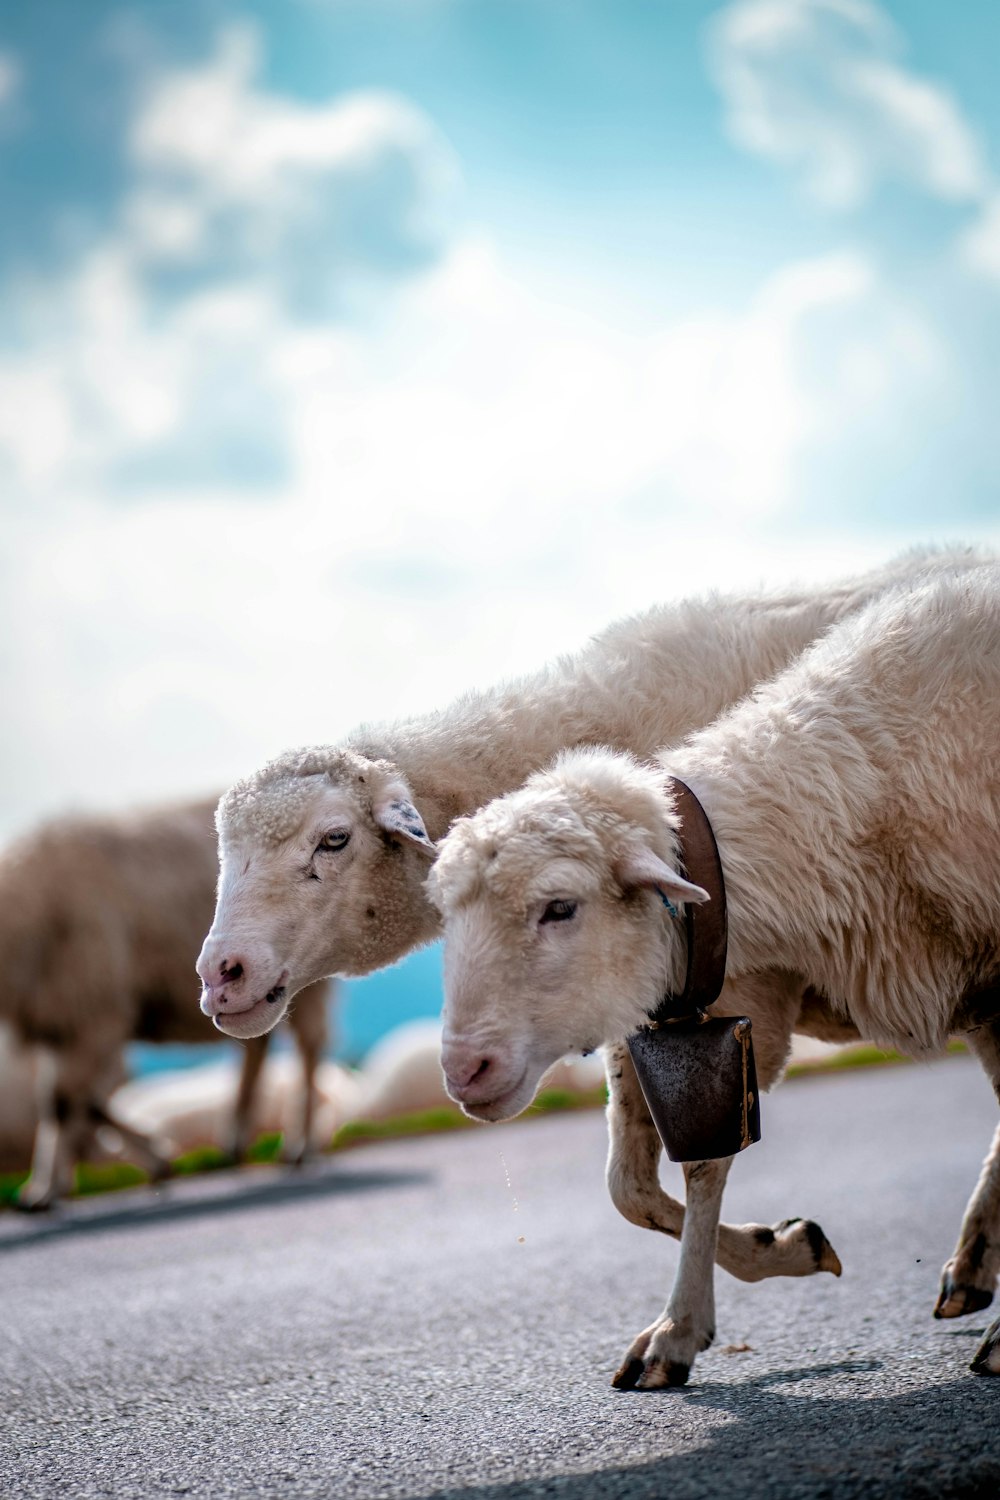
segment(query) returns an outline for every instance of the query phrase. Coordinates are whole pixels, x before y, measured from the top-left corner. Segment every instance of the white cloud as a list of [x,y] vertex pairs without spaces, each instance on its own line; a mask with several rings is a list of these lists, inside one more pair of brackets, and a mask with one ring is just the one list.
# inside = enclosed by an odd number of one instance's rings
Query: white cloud
[[160,315],[149,299],[138,267],[127,249],[113,239],[100,246],[66,277],[18,288],[19,312],[26,331],[24,345],[0,355],[0,448],[0,474],[40,500],[71,476],[79,487],[101,484],[114,488],[122,467],[187,446],[195,431],[218,431],[237,387],[263,409],[244,413],[245,419],[266,424],[269,389],[258,368],[263,350],[274,336],[279,319],[271,298],[255,287],[212,289],[189,297]]
[[[284,253],[162,296],[154,272],[164,263],[208,265],[228,215],[266,238],[301,188],[324,185],[382,155],[379,115],[279,102],[255,88],[249,44],[237,33],[207,68],[161,77],[134,125],[136,179],[115,230],[61,281],[17,288],[25,346],[0,358],[0,451],[7,454],[6,502],[19,511],[1,565],[0,632],[9,644],[0,695],[19,709],[0,782],[0,825],[24,824],[43,809],[161,795],[227,780],[290,743],[334,738],[360,719],[416,712],[468,686],[534,666],[619,614],[672,594],[800,575],[814,579],[864,565],[911,538],[908,531],[851,545],[796,539],[795,499],[851,430],[923,407],[947,378],[944,358],[923,323],[896,300],[865,257],[850,250],[780,267],[739,307],[630,331],[539,294],[512,274],[484,235],[459,238],[431,266],[400,280],[387,315],[336,322],[301,319],[283,281]],[[230,443],[249,470],[272,439],[287,461],[259,495],[196,462]],[[172,194],[169,216],[152,212],[151,193]]]
[[283,290],[292,298],[321,298],[352,268],[393,270],[419,264],[436,255],[447,231],[458,173],[452,153],[426,116],[398,96],[383,92],[358,93],[313,106],[261,90],[255,82],[262,57],[257,29],[242,23],[221,33],[216,56],[202,67],[165,73],[153,81],[132,125],[128,148],[141,180],[124,213],[138,250],[149,258],[188,264],[224,262],[229,276],[245,263],[278,267]]
[[748,150],[799,169],[812,193],[833,206],[849,209],[864,201],[884,179],[903,179],[928,194],[950,202],[976,202],[988,190],[989,176],[978,140],[946,88],[909,72],[897,59],[901,40],[887,16],[867,0],[741,0],[720,13],[710,31],[710,62],[727,107],[727,122],[734,139]]
[[19,348],[0,354],[0,474],[38,495],[72,473],[77,486],[133,484],[155,469],[163,482],[229,478],[235,484],[274,479],[284,466],[284,379],[268,374],[277,349],[293,345],[295,322],[318,324],[330,349],[355,277],[377,276],[379,305],[390,306],[393,290],[445,251],[448,210],[457,175],[451,152],[429,121],[406,101],[391,94],[353,94],[312,106],[259,89],[254,82],[260,61],[257,31],[244,24],[221,33],[216,55],[203,66],[153,74],[140,97],[128,140],[134,174],[107,234],[76,267],[59,276],[5,288],[25,333]]
[[0,784],[0,825],[73,800],[97,804],[222,782],[291,742],[334,738],[360,719],[416,712],[468,686],[537,664],[623,611],[698,588],[829,574],[869,560],[885,542],[815,552],[791,533],[754,541],[791,501],[802,466],[863,409],[869,419],[935,372],[934,356],[858,255],[845,253],[787,266],[766,280],[744,309],[627,334],[539,297],[509,275],[486,241],[467,241],[399,298],[392,330],[304,330],[263,297],[244,305],[237,290],[190,302],[164,345],[132,345],[131,288],[93,266],[77,293],[93,323],[78,358],[100,355],[94,330],[103,330],[115,403],[101,421],[119,434],[152,429],[165,418],[143,388],[158,359],[180,371],[173,388],[185,396],[212,349],[249,327],[256,375],[282,411],[293,461],[285,484],[265,502],[224,491],[176,487],[134,494],[128,507],[100,498],[99,465],[88,498],[60,483],[18,528],[0,595],[11,652],[4,698],[19,703],[18,728]]
[[[288,402],[300,491],[313,497],[349,495],[363,502],[348,526],[367,526],[366,516],[395,494],[397,514],[386,542],[415,546],[433,530],[441,546],[473,562],[485,518],[510,518],[511,556],[517,554],[519,516],[535,541],[565,531],[565,519],[635,495],[659,493],[662,508],[750,518],[776,514],[793,497],[798,465],[813,445],[894,390],[937,378],[931,336],[884,291],[864,257],[844,252],[784,267],[765,280],[744,310],[728,314],[709,312],[629,336],[571,309],[541,300],[512,280],[485,243],[466,243],[399,303],[392,339],[356,349],[351,363],[338,362],[328,377],[315,372]],[[863,388],[857,377],[863,364],[868,372]]]

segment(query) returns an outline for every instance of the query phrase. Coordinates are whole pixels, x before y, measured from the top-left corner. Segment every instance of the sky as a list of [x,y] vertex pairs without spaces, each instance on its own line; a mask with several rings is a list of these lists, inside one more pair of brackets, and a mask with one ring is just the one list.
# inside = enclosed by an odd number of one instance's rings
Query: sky
[[334,741],[359,722],[419,713],[572,648],[620,614],[691,592],[833,578],[930,540],[1000,544],[996,394],[1000,360],[1000,6],[964,0],[961,11],[927,0],[304,0],[151,4],[36,0],[0,9],[0,693],[6,708],[0,783],[0,836],[64,812],[212,791],[291,745]]

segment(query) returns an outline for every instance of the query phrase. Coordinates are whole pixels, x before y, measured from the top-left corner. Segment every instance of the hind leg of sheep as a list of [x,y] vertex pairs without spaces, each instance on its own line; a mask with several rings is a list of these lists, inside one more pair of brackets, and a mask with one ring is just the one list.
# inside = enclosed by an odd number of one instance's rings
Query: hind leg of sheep
[[[17,1208],[30,1212],[48,1210],[57,1200],[71,1193],[75,1165],[82,1142],[89,1134],[90,1123],[87,1108],[88,1067],[74,1054],[61,1054],[40,1048],[37,1087],[39,1124],[36,1129],[30,1174],[17,1195]],[[87,1082],[81,1088],[81,1072]]]
[[290,1014],[289,1023],[295,1035],[302,1066],[302,1074],[298,1116],[294,1130],[290,1131],[283,1145],[282,1155],[290,1164],[301,1165],[316,1149],[313,1137],[316,1096],[315,1075],[328,1041],[327,1013],[327,982],[323,981],[303,989]]
[[40,1047],[36,1085],[39,1122],[36,1129],[29,1177],[19,1190],[16,1202],[19,1209],[28,1212],[48,1210],[59,1198],[66,1196],[72,1188],[76,1143],[82,1128],[82,1120],[76,1117],[72,1097],[64,1089],[61,1077],[61,1058],[55,1053]]
[[121,1121],[111,1110],[106,1101],[92,1100],[88,1108],[88,1116],[93,1124],[107,1126],[116,1133],[136,1163],[147,1172],[152,1182],[157,1183],[170,1176],[171,1168],[169,1160],[157,1150],[148,1136]]
[[[943,1268],[940,1294],[934,1310],[935,1318],[949,1318],[980,1311],[992,1302],[1000,1265],[1000,1130],[997,1126],[976,1187],[966,1209],[955,1251]],[[967,1038],[1000,1100],[1000,1021],[991,1021],[970,1032]],[[990,1326],[972,1362],[971,1369],[980,1374],[1000,1374],[1000,1321],[999,1317]]]
[[24,1212],[48,1211],[58,1199],[67,1195],[72,1187],[74,1162],[65,1127],[51,1114],[40,1120],[37,1126],[29,1178],[19,1189],[15,1205]]
[[965,1212],[956,1247],[942,1271],[941,1288],[934,1312],[935,1318],[952,1318],[980,1311],[992,1303],[1000,1261],[1000,1225],[997,1211],[1000,1206],[1000,1127],[998,1127],[983,1165],[979,1180]]

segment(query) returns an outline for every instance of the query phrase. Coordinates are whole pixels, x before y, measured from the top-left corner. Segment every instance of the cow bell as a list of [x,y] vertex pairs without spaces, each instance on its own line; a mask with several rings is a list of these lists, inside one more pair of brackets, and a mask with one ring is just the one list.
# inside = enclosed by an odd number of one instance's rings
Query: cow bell
[[759,1097],[749,1017],[710,1017],[701,1011],[678,1019],[662,1020],[641,1028],[627,1040],[645,1100],[669,1158],[677,1163],[731,1157],[761,1138]]

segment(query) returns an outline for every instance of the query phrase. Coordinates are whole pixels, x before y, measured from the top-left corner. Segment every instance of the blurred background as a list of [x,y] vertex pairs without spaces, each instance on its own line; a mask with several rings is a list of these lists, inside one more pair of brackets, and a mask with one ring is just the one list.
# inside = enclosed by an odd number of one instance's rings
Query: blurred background
[[[414,714],[572,648],[615,616],[692,591],[826,578],[865,567],[919,541],[1000,542],[997,376],[1000,371],[1000,6],[980,0],[953,7],[921,0],[289,0],[285,2],[39,0],[0,10],[0,693],[5,704],[0,829],[4,840],[48,816],[212,792],[294,743],[333,741],[360,721]],[[438,1009],[435,953],[345,989],[339,1046],[355,1057],[395,1020]]]

